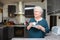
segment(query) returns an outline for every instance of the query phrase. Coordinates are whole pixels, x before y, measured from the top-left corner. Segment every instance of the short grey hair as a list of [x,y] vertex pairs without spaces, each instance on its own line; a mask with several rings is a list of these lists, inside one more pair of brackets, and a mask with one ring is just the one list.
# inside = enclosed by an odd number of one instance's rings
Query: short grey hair
[[38,9],[41,13],[43,13],[43,9],[39,6],[35,6],[34,9],[34,10]]

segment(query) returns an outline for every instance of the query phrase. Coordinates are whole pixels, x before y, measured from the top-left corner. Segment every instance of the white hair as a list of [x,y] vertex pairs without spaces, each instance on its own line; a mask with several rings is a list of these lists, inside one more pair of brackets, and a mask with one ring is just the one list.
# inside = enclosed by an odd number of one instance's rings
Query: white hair
[[43,13],[43,9],[39,6],[35,6],[34,9],[35,10],[37,10],[41,12],[42,13]]

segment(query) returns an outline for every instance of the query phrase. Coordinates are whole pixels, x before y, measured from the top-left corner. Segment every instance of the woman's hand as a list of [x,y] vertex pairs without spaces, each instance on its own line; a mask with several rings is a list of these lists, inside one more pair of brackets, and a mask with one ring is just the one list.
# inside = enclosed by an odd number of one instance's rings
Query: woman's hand
[[29,30],[33,25],[31,22],[27,27],[27,30]]
[[44,32],[45,32],[45,28],[40,25],[36,26],[35,28],[42,30]]

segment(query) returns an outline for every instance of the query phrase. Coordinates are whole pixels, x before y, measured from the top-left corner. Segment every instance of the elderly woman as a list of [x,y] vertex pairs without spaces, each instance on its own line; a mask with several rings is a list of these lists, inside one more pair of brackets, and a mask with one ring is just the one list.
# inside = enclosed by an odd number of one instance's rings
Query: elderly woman
[[28,24],[27,29],[29,38],[44,38],[45,35],[48,31],[49,33],[49,30],[47,22],[43,17],[42,19],[43,9],[39,6],[35,6],[34,9],[34,18],[31,18],[29,22],[29,26]]

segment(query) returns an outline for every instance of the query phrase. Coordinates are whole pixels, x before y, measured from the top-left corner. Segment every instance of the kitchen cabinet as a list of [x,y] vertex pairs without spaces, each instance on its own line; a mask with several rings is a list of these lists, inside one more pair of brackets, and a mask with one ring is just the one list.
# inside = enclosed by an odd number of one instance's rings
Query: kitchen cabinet
[[26,28],[25,30],[26,26],[14,25],[10,26],[12,25],[8,26],[7,26],[0,28],[0,40],[9,40],[13,38],[19,38],[17,37],[22,38],[23,38],[27,37]]
[[14,37],[24,37],[24,27],[14,27]]
[[8,5],[8,16],[11,17],[15,17],[15,14],[13,13],[16,13],[16,5]]
[[0,27],[0,40],[3,40],[3,27]]
[[13,35],[14,31],[13,28],[9,27],[0,27],[0,40],[9,40],[15,36],[13,36],[14,34]]

